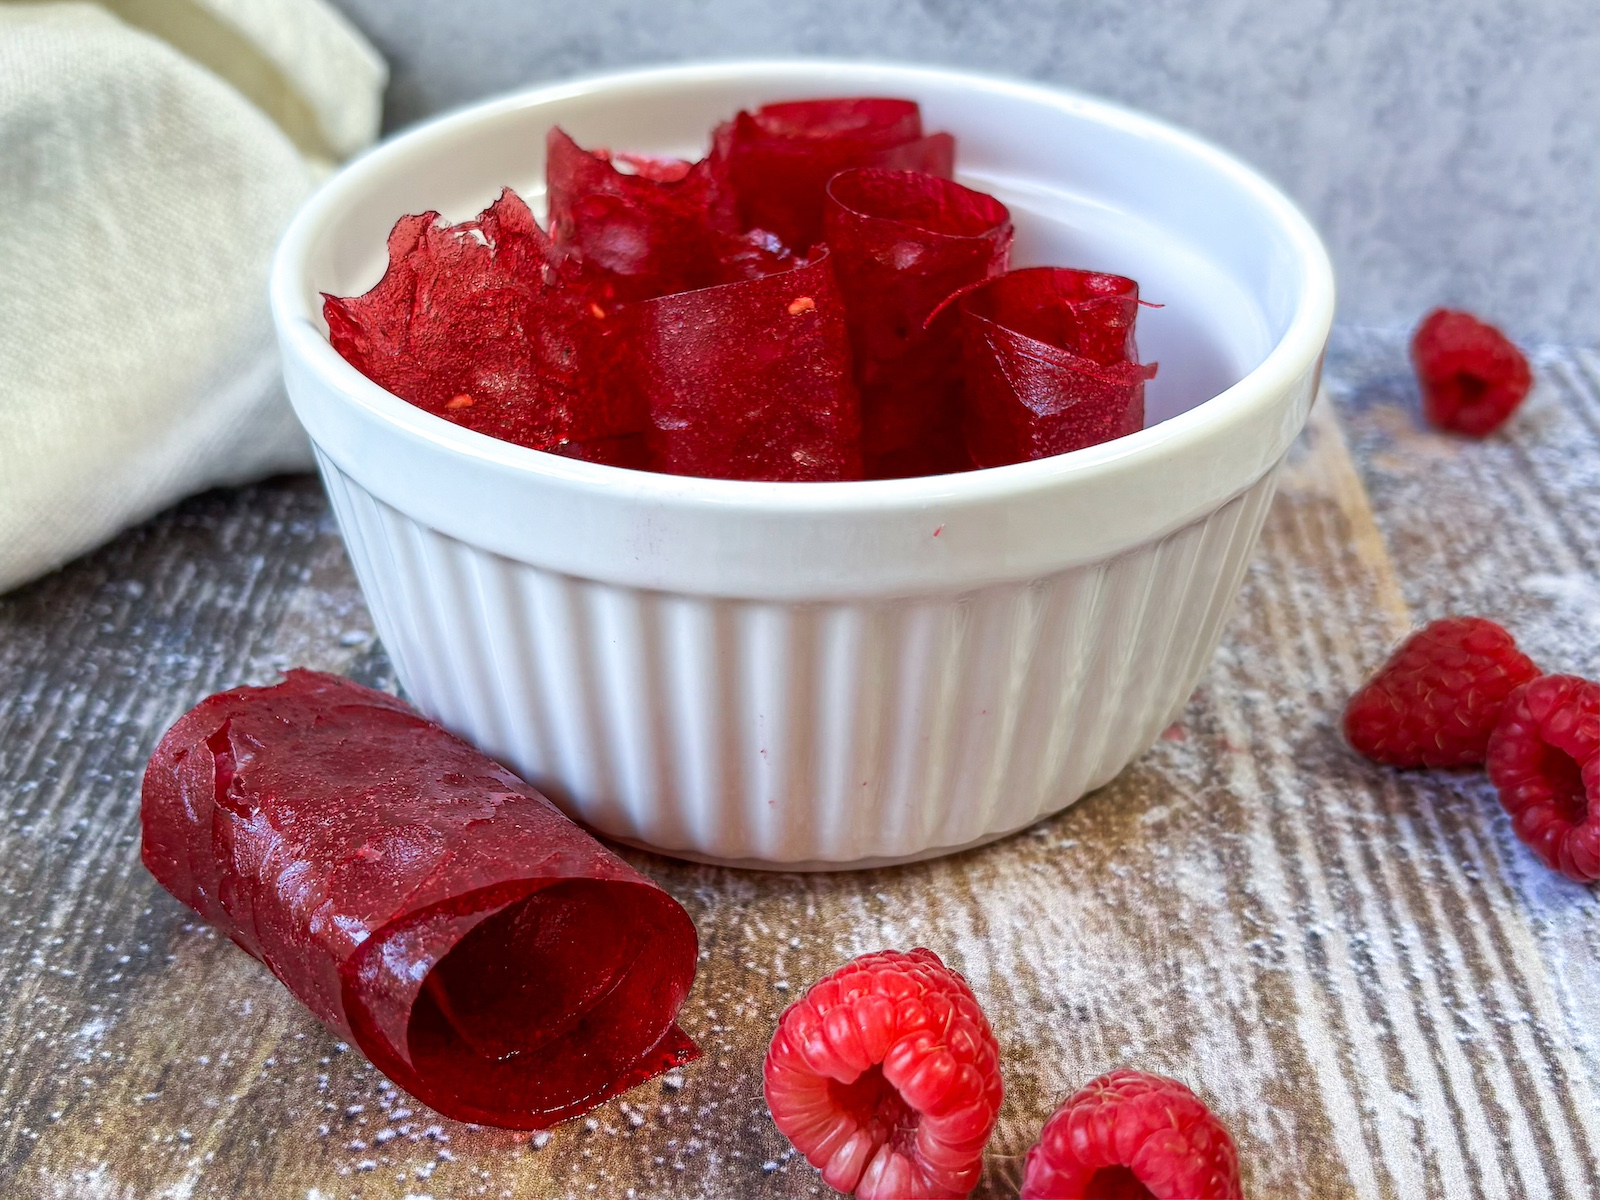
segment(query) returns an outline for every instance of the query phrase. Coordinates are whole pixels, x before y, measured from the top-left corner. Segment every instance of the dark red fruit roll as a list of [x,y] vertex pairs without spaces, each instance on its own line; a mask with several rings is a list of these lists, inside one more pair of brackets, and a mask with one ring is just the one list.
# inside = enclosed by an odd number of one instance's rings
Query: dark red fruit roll
[[853,381],[843,307],[829,257],[825,251],[787,272],[641,302],[629,307],[629,366],[650,418],[648,438],[653,470],[670,473],[745,480],[826,481],[860,478],[859,399]]
[[864,472],[869,479],[938,474],[968,467],[961,427],[961,353],[956,311],[948,309],[930,329],[928,320],[951,294],[1006,272],[1013,232],[1008,209],[994,197],[925,173],[877,168],[857,168],[835,175],[828,185],[824,230],[844,300],[862,406]]
[[1511,816],[1516,834],[1547,866],[1580,883],[1600,882],[1600,684],[1571,675],[1550,675],[1533,680],[1511,692],[1488,744],[1487,768],[1503,806]]
[[323,297],[333,348],[368,378],[408,402],[452,422],[504,440],[542,450],[555,449],[569,442],[641,432],[643,415],[629,406],[629,392],[615,385],[611,371],[617,360],[617,298],[609,281],[575,259],[560,259],[521,198],[507,188],[495,203],[470,222],[449,226],[434,212],[400,218],[388,238],[388,267],[378,285],[360,297]]
[[629,159],[636,173],[618,171],[607,152],[580,148],[560,127],[552,127],[546,138],[546,171],[550,234],[556,246],[575,249],[587,264],[612,276],[621,299],[633,300],[716,284],[708,221],[712,182],[704,163]]
[[178,721],[157,746],[142,784],[143,862],[163,886],[264,964],[308,1007],[399,1085],[450,1118],[509,1128],[547,1128],[698,1054],[673,1021],[693,982],[697,952],[696,930],[680,904],[573,824],[532,787],[396,699],[335,676],[296,669],[275,687],[245,687],[208,697]]
[[1485,437],[1509,418],[1531,389],[1532,373],[1524,354],[1497,329],[1466,312],[1438,309],[1427,315],[1412,337],[1411,356],[1418,376],[1426,419],[1437,427],[1475,437]]
[[796,252],[804,252],[822,236],[824,187],[835,173],[856,166],[881,165],[949,173],[954,143],[947,136],[924,139],[919,105],[904,99],[854,97],[783,102],[742,113],[715,132],[714,171],[731,191],[738,228],[769,231]]
[[975,288],[958,300],[965,376],[964,419],[966,446],[975,466],[988,467],[1052,456],[1124,436],[1143,427],[1144,383],[1156,373],[1155,365],[1139,365],[1134,337],[1139,285],[1125,277],[1063,268],[1032,268],[1012,272]]

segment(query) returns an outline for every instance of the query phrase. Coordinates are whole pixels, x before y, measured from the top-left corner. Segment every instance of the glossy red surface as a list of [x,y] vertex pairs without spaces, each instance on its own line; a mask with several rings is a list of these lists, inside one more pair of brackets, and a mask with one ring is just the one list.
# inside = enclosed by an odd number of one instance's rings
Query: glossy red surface
[[293,670],[277,687],[236,689],[207,698],[179,720],[161,741],[146,770],[141,807],[144,863],[162,885],[263,963],[304,1003],[407,1091],[455,1119],[516,1128],[543,1128],[580,1112],[698,1053],[673,1023],[694,979],[698,938],[680,904],[570,821],[532,787],[395,698],[328,674]]
[[1008,209],[995,198],[926,173],[861,167],[836,175],[828,185],[824,227],[843,295],[862,407],[864,469],[868,479],[936,474],[970,467],[962,436],[960,416],[962,384],[959,330],[954,309],[943,311],[930,328],[929,320],[952,294],[1006,271],[1013,232]]
[[1013,272],[974,289],[959,301],[965,380],[965,443],[976,467],[996,466],[1068,452],[1138,431],[1143,425],[1144,382],[1155,375],[1156,366],[1138,364],[1133,332],[1139,303],[1137,283],[1122,277],[1062,268],[1032,268]]
[[655,470],[712,477],[764,480],[839,480],[860,478],[858,397],[852,379],[843,305],[829,255],[823,252],[789,272],[646,301],[631,307],[629,337],[633,365],[649,414],[651,459]]

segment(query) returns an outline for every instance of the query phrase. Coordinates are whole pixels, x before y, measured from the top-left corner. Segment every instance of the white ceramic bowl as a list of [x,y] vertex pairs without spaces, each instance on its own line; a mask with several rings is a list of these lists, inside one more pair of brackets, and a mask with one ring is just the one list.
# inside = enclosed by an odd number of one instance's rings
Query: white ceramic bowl
[[[1276,469],[1309,413],[1334,304],[1331,268],[1314,230],[1278,191],[1232,157],[1161,122],[1074,93],[938,69],[794,61],[714,64],[630,72],[526,91],[441,118],[387,143],[344,169],[309,202],[282,240],[271,296],[290,397],[314,444],[338,521],[378,629],[407,693],[424,711],[511,765],[598,832],[675,855],[747,865],[813,869],[911,860],[981,843],[1025,826],[1110,780],[1180,712],[1218,640],[1273,492]],[[1133,276],[1156,308],[1140,316],[1143,358],[1160,361],[1142,433],[1056,458],[941,478],[825,484],[750,483],[632,472],[544,454],[461,429],[398,400],[350,368],[327,344],[317,293],[358,294],[378,279],[387,229],[400,214],[435,208],[456,221],[473,215],[509,183],[538,207],[545,129],[558,122],[582,143],[698,157],[714,122],[764,101],[841,94],[901,95],[921,101],[928,127],[957,134],[959,177],[1009,203],[1018,229],[1015,263],[1083,266]]]

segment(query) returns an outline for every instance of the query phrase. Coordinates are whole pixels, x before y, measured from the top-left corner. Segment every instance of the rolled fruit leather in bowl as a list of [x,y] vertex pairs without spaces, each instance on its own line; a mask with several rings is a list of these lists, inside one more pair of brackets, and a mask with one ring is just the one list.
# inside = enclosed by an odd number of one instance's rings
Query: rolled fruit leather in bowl
[[868,479],[940,474],[969,468],[960,421],[962,387],[960,331],[955,305],[946,306],[930,325],[930,320],[952,294],[1006,272],[1013,235],[1009,212],[997,198],[926,173],[861,167],[839,173],[828,183],[824,230],[844,301],[862,407],[864,473]]
[[822,237],[824,190],[829,179],[840,171],[857,166],[883,166],[949,176],[953,168],[954,140],[946,133],[924,136],[919,105],[904,99],[852,97],[795,101],[765,105],[754,112],[742,112],[715,131],[712,168],[731,194],[738,228],[767,230],[796,252],[804,252]]
[[631,391],[616,384],[618,300],[610,281],[575,257],[558,254],[521,199],[509,188],[475,220],[449,226],[434,212],[400,218],[388,238],[388,266],[380,282],[360,297],[323,297],[333,347],[363,375],[406,401],[458,425],[528,447],[605,461],[632,452],[645,424]]
[[640,302],[628,308],[629,369],[649,416],[650,459],[656,471],[714,478],[785,481],[835,481],[861,478],[859,398],[852,378],[848,335],[829,253],[821,250],[789,271]]
[[974,288],[957,300],[964,367],[964,425],[968,452],[977,467],[997,466],[1065,453],[1136,432],[1144,426],[1144,383],[1156,373],[1156,364],[1138,364],[1134,325],[1139,307],[1138,284],[1124,277],[1064,268],[1040,267],[1014,271]]
[[713,285],[708,218],[713,183],[704,164],[681,163],[681,172],[660,170],[635,175],[618,170],[607,153],[581,149],[560,127],[552,127],[546,138],[546,178],[551,238],[558,247],[574,249],[586,263],[611,275],[622,299],[631,300]]
[[142,800],[143,862],[165,888],[265,964],[312,1011],[401,1087],[450,1118],[509,1128],[546,1128],[699,1054],[674,1021],[694,979],[698,939],[689,917],[674,899],[582,831],[533,788],[394,697],[331,675],[295,669],[275,687],[246,687],[208,697],[180,719],[159,743],[145,774]]
[[[793,266],[793,255],[773,237],[739,232],[721,216],[719,186],[708,158],[694,163],[580,148],[560,127],[552,127],[546,138],[546,175],[551,237],[558,250],[574,252],[590,270],[606,277],[617,300],[634,301],[763,275]],[[617,161],[634,168],[630,173],[617,168]]]

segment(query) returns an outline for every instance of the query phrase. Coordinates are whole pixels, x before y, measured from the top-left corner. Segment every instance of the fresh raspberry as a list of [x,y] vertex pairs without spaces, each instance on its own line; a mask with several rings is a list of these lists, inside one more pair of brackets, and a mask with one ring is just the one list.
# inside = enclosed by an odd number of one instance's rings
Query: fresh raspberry
[[1471,616],[1435,620],[1403,642],[1373,677],[1350,700],[1343,715],[1346,740],[1358,752],[1375,761],[1397,767],[1452,767],[1482,764],[1489,739],[1511,690],[1541,674],[1538,667],[1518,650],[1510,634],[1492,621]]
[[1488,770],[1517,835],[1550,867],[1583,884],[1600,880],[1600,684],[1573,676],[1553,675],[1539,678],[1513,691],[1488,746]]
[[765,1096],[776,1126],[821,1173],[827,1185],[867,1200],[967,1196],[980,1174],[984,1149],[996,1122],[1002,1094],[997,1042],[966,981],[926,948],[904,952],[889,950],[858,957],[814,985],[782,1014],[764,1064]]
[[1422,389],[1425,417],[1437,427],[1476,437],[1484,437],[1508,419],[1530,390],[1532,378],[1526,357],[1497,329],[1464,312],[1438,309],[1427,315],[1412,338],[1411,356]]
[[1121,1068],[1094,1080],[1064,1103],[1046,1122],[1039,1141],[1026,1155],[1020,1200],[1240,1200],[1242,1189],[1236,1145],[1225,1126],[1188,1087],[1174,1079]]

